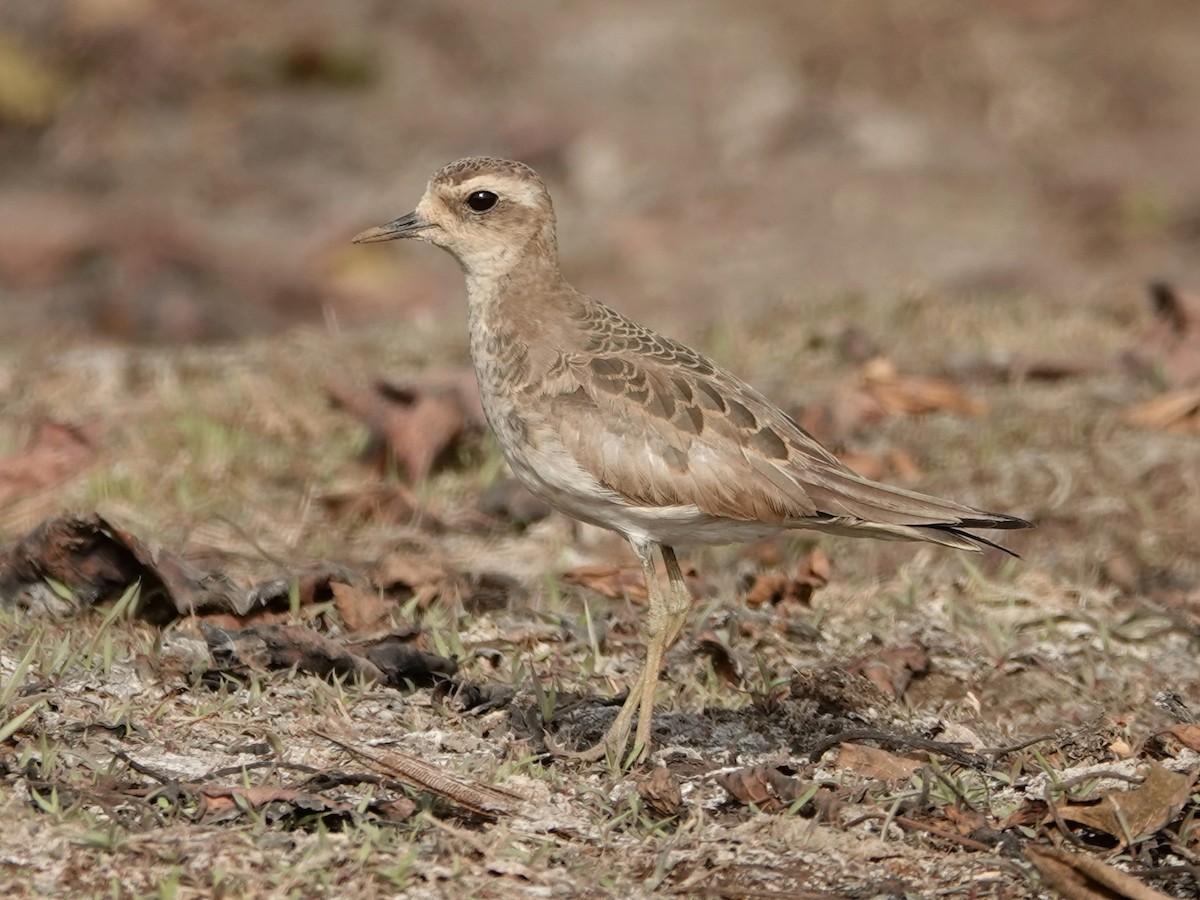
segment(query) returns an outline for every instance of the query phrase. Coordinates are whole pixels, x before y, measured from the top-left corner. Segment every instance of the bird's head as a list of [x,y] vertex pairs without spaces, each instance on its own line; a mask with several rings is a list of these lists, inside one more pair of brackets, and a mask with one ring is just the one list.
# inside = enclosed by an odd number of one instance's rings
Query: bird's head
[[414,212],[359,234],[353,239],[357,244],[411,237],[440,246],[456,257],[469,278],[502,277],[531,252],[556,267],[554,212],[549,194],[539,175],[523,163],[487,157],[471,157],[449,164],[434,175]]

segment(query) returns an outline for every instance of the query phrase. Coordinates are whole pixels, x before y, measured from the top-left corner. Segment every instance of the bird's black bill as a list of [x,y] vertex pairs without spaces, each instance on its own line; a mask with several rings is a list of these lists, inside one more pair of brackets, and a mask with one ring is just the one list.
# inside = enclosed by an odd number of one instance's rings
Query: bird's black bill
[[431,224],[422,219],[417,213],[413,212],[380,226],[368,229],[360,233],[353,238],[353,243],[363,243],[378,242],[408,237],[420,231],[430,228]]

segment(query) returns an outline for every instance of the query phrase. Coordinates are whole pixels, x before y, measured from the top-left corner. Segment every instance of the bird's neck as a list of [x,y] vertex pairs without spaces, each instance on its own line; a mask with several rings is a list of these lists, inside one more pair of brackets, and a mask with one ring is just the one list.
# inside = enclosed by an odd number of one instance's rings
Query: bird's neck
[[497,247],[491,252],[460,260],[467,282],[468,296],[472,306],[490,304],[504,294],[515,291],[526,291],[533,288],[542,290],[556,286],[561,279],[558,264],[557,247],[553,230],[546,230],[536,234],[525,243]]
[[562,277],[553,244],[537,246],[531,241],[522,257],[501,277],[473,277],[468,271],[469,328],[472,354],[481,386],[486,392],[488,383],[497,380],[523,381],[538,377],[550,364],[559,351],[574,344],[568,332],[573,326],[572,311],[583,299]]

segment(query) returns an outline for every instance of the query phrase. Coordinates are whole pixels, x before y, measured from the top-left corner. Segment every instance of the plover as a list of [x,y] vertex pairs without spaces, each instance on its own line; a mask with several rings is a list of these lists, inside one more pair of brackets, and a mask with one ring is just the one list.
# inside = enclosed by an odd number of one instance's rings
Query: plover
[[[997,545],[970,530],[1028,528],[1030,522],[867,480],[850,470],[762,394],[695,350],[648,329],[573,288],[560,274],[554,209],[544,181],[526,164],[477,156],[452,163],[435,173],[414,212],[354,237],[360,243],[411,238],[441,246],[459,260],[468,286],[470,349],[487,418],[513,472],[534,493],[564,514],[623,534],[642,565],[649,593],[644,667],[603,740],[577,757],[623,757],[636,715],[632,760],[642,757],[649,745],[655,693],[665,652],[680,633],[692,602],[673,549],[680,544],[743,542],[799,528],[844,535],[923,541],[967,551]],[[655,574],[655,548],[660,551],[668,578],[665,591]]]

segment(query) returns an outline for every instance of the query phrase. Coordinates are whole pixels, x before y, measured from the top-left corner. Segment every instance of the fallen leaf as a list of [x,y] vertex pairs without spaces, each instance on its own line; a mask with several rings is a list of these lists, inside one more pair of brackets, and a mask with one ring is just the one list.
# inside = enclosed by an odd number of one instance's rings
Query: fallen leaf
[[902,449],[894,447],[887,450],[887,459],[891,472],[902,481],[912,483],[920,479],[923,473],[919,465],[911,455]]
[[647,603],[648,596],[644,576],[641,567],[594,564],[578,566],[564,573],[562,577],[566,583],[577,585],[591,589],[610,599],[627,599],[637,603]]
[[446,592],[454,584],[454,576],[441,564],[424,555],[407,552],[394,552],[386,556],[380,564],[374,582],[379,588],[403,602],[416,597],[418,607],[424,609]]
[[378,802],[371,807],[384,819],[391,822],[404,822],[410,820],[418,809],[417,803],[405,796],[400,796],[393,799]]
[[1200,724],[1192,723],[1181,723],[1173,726],[1165,731],[1185,746],[1194,751],[1200,752]]
[[1069,852],[1062,849],[1039,844],[1030,844],[1025,849],[1025,856],[1037,869],[1047,885],[1068,900],[1170,900],[1169,896],[1151,888],[1138,878],[1086,854]]
[[412,483],[423,481],[438,462],[450,457],[469,432],[481,430],[483,418],[476,408],[479,404],[477,388],[472,392],[473,378],[458,373],[438,379],[428,377],[402,382],[377,381],[367,390],[340,380],[331,381],[326,389],[335,405],[346,409],[366,424],[372,433],[373,444],[366,453],[385,471],[390,468],[389,461],[397,462]]
[[96,461],[98,429],[96,421],[80,427],[47,420],[37,423],[32,437],[24,449],[18,453],[0,460],[0,507],[52,486],[60,484],[81,473]]
[[226,628],[240,628],[248,624],[273,624],[287,621],[293,616],[293,607],[306,608],[317,604],[335,601],[335,585],[357,587],[363,580],[345,567],[328,564],[320,564],[287,573],[256,583],[240,595],[229,610],[203,611],[203,617],[209,624]]
[[1182,291],[1166,282],[1156,282],[1148,286],[1154,319],[1150,326],[1139,336],[1137,343],[1126,352],[1125,359],[1135,370],[1159,376],[1167,386],[1182,388],[1200,384],[1200,293]]
[[951,381],[941,378],[901,375],[891,359],[880,356],[867,361],[860,369],[857,382],[859,389],[876,401],[885,413],[892,414],[916,415],[945,411],[971,416],[979,416],[987,410],[983,402],[969,396]]
[[1128,554],[1120,552],[1114,552],[1104,559],[1101,565],[1101,572],[1108,581],[1125,593],[1131,593],[1139,588],[1140,576],[1137,563]]
[[994,838],[995,832],[984,814],[972,809],[965,808],[957,802],[940,809],[946,820],[958,834],[968,837],[981,837]]
[[1200,387],[1191,387],[1168,392],[1127,409],[1121,416],[1122,420],[1128,424],[1145,429],[1174,431],[1192,433],[1200,433]]
[[840,768],[845,768],[865,777],[888,783],[906,780],[926,764],[923,762],[896,755],[888,751],[861,744],[843,743],[839,745],[836,763]]
[[1107,358],[1096,359],[1083,357],[1033,357],[1020,354],[1003,353],[990,355],[983,358],[970,358],[953,361],[945,367],[948,374],[957,380],[967,380],[977,382],[1010,382],[1041,381],[1052,382],[1107,373],[1117,367],[1117,361]]
[[335,606],[349,632],[359,632],[374,627],[384,620],[395,607],[395,602],[381,597],[375,592],[362,591],[350,585],[334,581],[330,586]]
[[751,561],[761,567],[776,567],[785,561],[784,540],[780,538],[764,538],[753,542],[743,545],[738,554],[740,559]]
[[836,454],[840,461],[859,475],[871,480],[896,479],[911,483],[918,481],[923,474],[921,469],[912,456],[902,449],[893,447],[882,455],[843,450]]
[[844,450],[835,454],[840,461],[858,475],[869,480],[877,481],[885,479],[889,473],[886,460],[881,455],[860,452],[851,450]]
[[[1114,790],[1105,792],[1098,802],[1067,801],[1056,806],[1059,815],[1064,821],[1073,822],[1112,836],[1122,847],[1136,843],[1157,833],[1173,821],[1187,801],[1196,782],[1196,771],[1185,773],[1172,772],[1157,762],[1151,761],[1142,784],[1130,790]],[[1053,817],[1048,815],[1046,822],[1053,821]]]
[[997,831],[1006,831],[1014,828],[1027,827],[1041,824],[1044,820],[1049,807],[1044,801],[1027,799],[1000,822],[997,827]]
[[743,596],[744,602],[753,609],[769,603],[775,605],[792,602],[808,606],[815,592],[828,584],[832,572],[827,554],[818,546],[810,552],[795,574],[790,576],[780,572],[771,572],[756,574]]
[[887,695],[897,699],[903,695],[909,683],[914,675],[923,673],[927,670],[929,659],[927,651],[920,647],[910,646],[891,648],[865,656],[847,666],[848,671],[864,675]]
[[247,809],[260,810],[271,804],[283,804],[305,814],[326,812],[349,813],[355,810],[355,805],[342,801],[334,801],[316,794],[275,786],[241,787],[203,785],[197,790],[202,803],[197,814],[197,820],[209,817],[234,809],[242,810]]
[[223,574],[203,572],[165,550],[153,551],[135,536],[97,514],[86,516],[63,515],[46,521],[0,556],[0,597],[7,602],[28,602],[29,594],[50,579],[68,587],[79,611],[116,596],[136,582],[141,586],[137,615],[161,625],[180,616],[239,609],[244,595]]
[[39,288],[49,286],[62,279],[74,260],[89,249],[90,236],[94,232],[93,211],[89,203],[59,188],[51,191],[30,187],[23,189],[7,189],[0,199],[0,277],[8,288]]
[[91,288],[85,298],[95,329],[128,340],[161,340],[180,342],[229,338],[259,328],[273,309],[280,317],[299,306],[309,309],[319,307],[320,299],[300,268],[282,264],[274,254],[239,254],[227,248],[216,249],[201,225],[164,212],[160,206],[115,207],[99,216],[65,277],[78,277],[83,266]]
[[752,805],[766,812],[778,812],[803,797],[814,785],[796,778],[771,765],[742,768],[717,774],[714,779],[736,800],[745,805]]
[[682,810],[683,804],[680,779],[665,766],[656,766],[649,775],[638,783],[638,793],[650,808],[660,815],[667,817],[676,815]]

